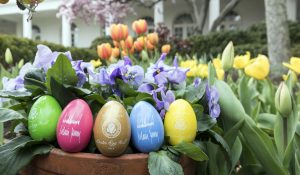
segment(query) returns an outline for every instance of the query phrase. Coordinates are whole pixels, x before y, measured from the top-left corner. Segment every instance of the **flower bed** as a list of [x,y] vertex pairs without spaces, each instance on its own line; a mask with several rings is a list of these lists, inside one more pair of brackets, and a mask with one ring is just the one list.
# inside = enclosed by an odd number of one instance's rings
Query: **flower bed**
[[[195,170],[195,160],[200,174],[242,174],[246,173],[257,174],[261,173],[278,174],[297,174],[300,170],[298,158],[300,154],[298,150],[300,131],[298,123],[299,113],[299,102],[293,96],[298,87],[294,72],[298,73],[298,58],[291,58],[291,64],[283,64],[292,70],[290,71],[275,93],[275,86],[267,79],[270,69],[269,59],[262,54],[252,60],[248,54],[234,58],[233,44],[229,43],[223,52],[221,58],[215,59],[207,64],[200,60],[189,60],[185,62],[179,55],[173,58],[168,55],[171,45],[163,46],[160,53],[157,47],[158,38],[156,33],[145,35],[148,26],[143,19],[133,22],[133,28],[139,36],[135,42],[128,34],[127,26],[120,24],[112,26],[111,32],[115,48],[106,42],[98,47],[98,56],[103,59],[90,62],[73,61],[70,53],[53,52],[46,46],[40,44],[33,63],[27,63],[22,67],[18,76],[14,78],[4,78],[4,88],[0,93],[0,97],[10,100],[10,105],[5,108],[0,108],[0,122],[12,121],[12,132],[16,137],[0,147],[0,171],[5,174],[15,174],[34,159],[24,173],[43,173],[37,171],[43,171],[61,174],[74,174],[93,170],[94,173],[116,173],[131,171],[138,167],[136,162],[141,163],[141,169],[134,171],[139,174],[189,174]],[[187,164],[181,161],[189,156]],[[65,163],[57,164],[60,160],[66,160]],[[77,172],[69,172],[78,168]],[[104,169],[99,172],[99,167]]]

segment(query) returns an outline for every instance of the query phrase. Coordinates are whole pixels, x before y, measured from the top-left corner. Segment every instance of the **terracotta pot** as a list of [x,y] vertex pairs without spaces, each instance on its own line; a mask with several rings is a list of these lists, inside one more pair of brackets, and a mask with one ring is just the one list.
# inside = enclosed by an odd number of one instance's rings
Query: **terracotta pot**
[[[49,155],[45,156],[39,156],[32,160],[32,162],[19,174],[24,175],[51,175],[55,174],[74,175],[84,175],[82,174],[97,175],[149,175],[147,165],[148,154],[126,154],[119,157],[113,158],[106,157],[100,154],[80,153],[66,153],[59,149],[53,149]],[[182,157],[181,162],[185,175],[194,175],[196,172],[196,162],[191,159],[186,157]]]

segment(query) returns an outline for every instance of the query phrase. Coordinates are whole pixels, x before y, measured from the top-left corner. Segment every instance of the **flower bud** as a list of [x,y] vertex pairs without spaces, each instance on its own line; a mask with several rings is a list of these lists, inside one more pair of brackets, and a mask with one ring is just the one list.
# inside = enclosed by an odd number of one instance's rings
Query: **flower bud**
[[18,64],[18,68],[21,69],[24,64],[24,59],[21,59]]
[[147,35],[147,38],[151,45],[156,46],[157,45],[159,41],[158,34],[156,33],[151,33]]
[[144,37],[141,37],[137,38],[138,39],[134,42],[134,46],[135,50],[140,51],[142,51],[144,49],[145,43],[145,38]]
[[292,111],[292,98],[289,90],[287,86],[283,81],[279,86],[276,92],[275,97],[275,106],[277,110],[281,115],[283,117],[288,117]]
[[161,52],[164,53],[168,54],[170,52],[171,48],[172,47],[168,44],[164,45],[163,45],[161,49]]
[[112,51],[112,57],[117,58],[119,57],[120,53],[120,52],[119,48],[113,48]]
[[111,27],[111,37],[114,41],[118,41],[125,40],[128,36],[129,32],[128,31],[128,26],[127,26],[123,24],[113,24]]
[[132,48],[133,44],[133,38],[130,36],[128,36],[125,41],[125,47],[130,50]]
[[5,52],[5,60],[7,64],[12,64],[13,63],[13,59],[12,54],[9,48],[7,48]]
[[148,60],[149,58],[147,51],[143,50],[141,53],[141,56],[142,60]]
[[147,49],[149,50],[153,50],[155,48],[154,45],[153,46],[149,40],[147,42]]
[[139,20],[137,20],[132,23],[132,28],[136,34],[137,33],[139,35],[143,34],[147,32],[147,22],[145,20],[141,19]]
[[222,54],[222,68],[226,71],[232,68],[233,67],[234,59],[234,47],[232,42],[231,43],[231,40],[225,48]]
[[97,46],[97,48],[98,56],[103,59],[109,59],[112,53],[112,49],[110,44],[108,43],[104,43],[102,44]]

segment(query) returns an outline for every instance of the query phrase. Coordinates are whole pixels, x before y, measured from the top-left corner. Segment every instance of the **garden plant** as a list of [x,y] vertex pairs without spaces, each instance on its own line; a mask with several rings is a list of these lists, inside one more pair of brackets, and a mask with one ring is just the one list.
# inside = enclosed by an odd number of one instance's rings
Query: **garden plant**
[[114,47],[109,43],[103,43],[97,47],[99,59],[88,62],[73,60],[70,52],[51,51],[46,45],[38,45],[33,63],[28,62],[21,67],[18,76],[1,79],[4,87],[0,92],[0,98],[10,102],[0,110],[0,122],[9,122],[11,127],[8,132],[10,136],[0,148],[0,173],[5,174],[17,174],[37,155],[47,156],[54,147],[73,154],[81,152],[103,155],[109,157],[117,157],[125,154],[148,153],[148,170],[150,174],[184,174],[183,167],[179,164],[181,156],[186,156],[197,162],[198,174],[216,175],[221,174],[270,174],[295,175],[300,174],[300,156],[299,149],[300,143],[299,106],[300,102],[299,85],[297,76],[300,72],[300,58],[292,57],[289,63],[282,64],[289,69],[282,82],[269,80],[270,68],[269,59],[264,55],[259,55],[253,59],[248,51],[243,55],[234,56],[234,46],[230,41],[218,58],[203,57],[199,58],[195,55],[170,55],[171,45],[158,46],[159,38],[157,33],[147,33],[147,23],[143,20],[133,21],[132,28],[137,36],[135,42],[128,32],[128,26],[121,24],[113,24],[110,29]]

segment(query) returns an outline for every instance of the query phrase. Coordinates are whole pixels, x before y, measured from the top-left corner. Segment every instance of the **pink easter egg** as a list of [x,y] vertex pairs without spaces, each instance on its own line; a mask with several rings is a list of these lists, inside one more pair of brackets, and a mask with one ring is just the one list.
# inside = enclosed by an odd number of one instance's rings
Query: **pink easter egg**
[[57,125],[56,134],[58,143],[62,150],[69,152],[79,152],[85,148],[89,143],[91,136],[93,125],[93,118],[92,113],[87,103],[81,99],[77,99],[70,102],[64,109],[60,117]]

